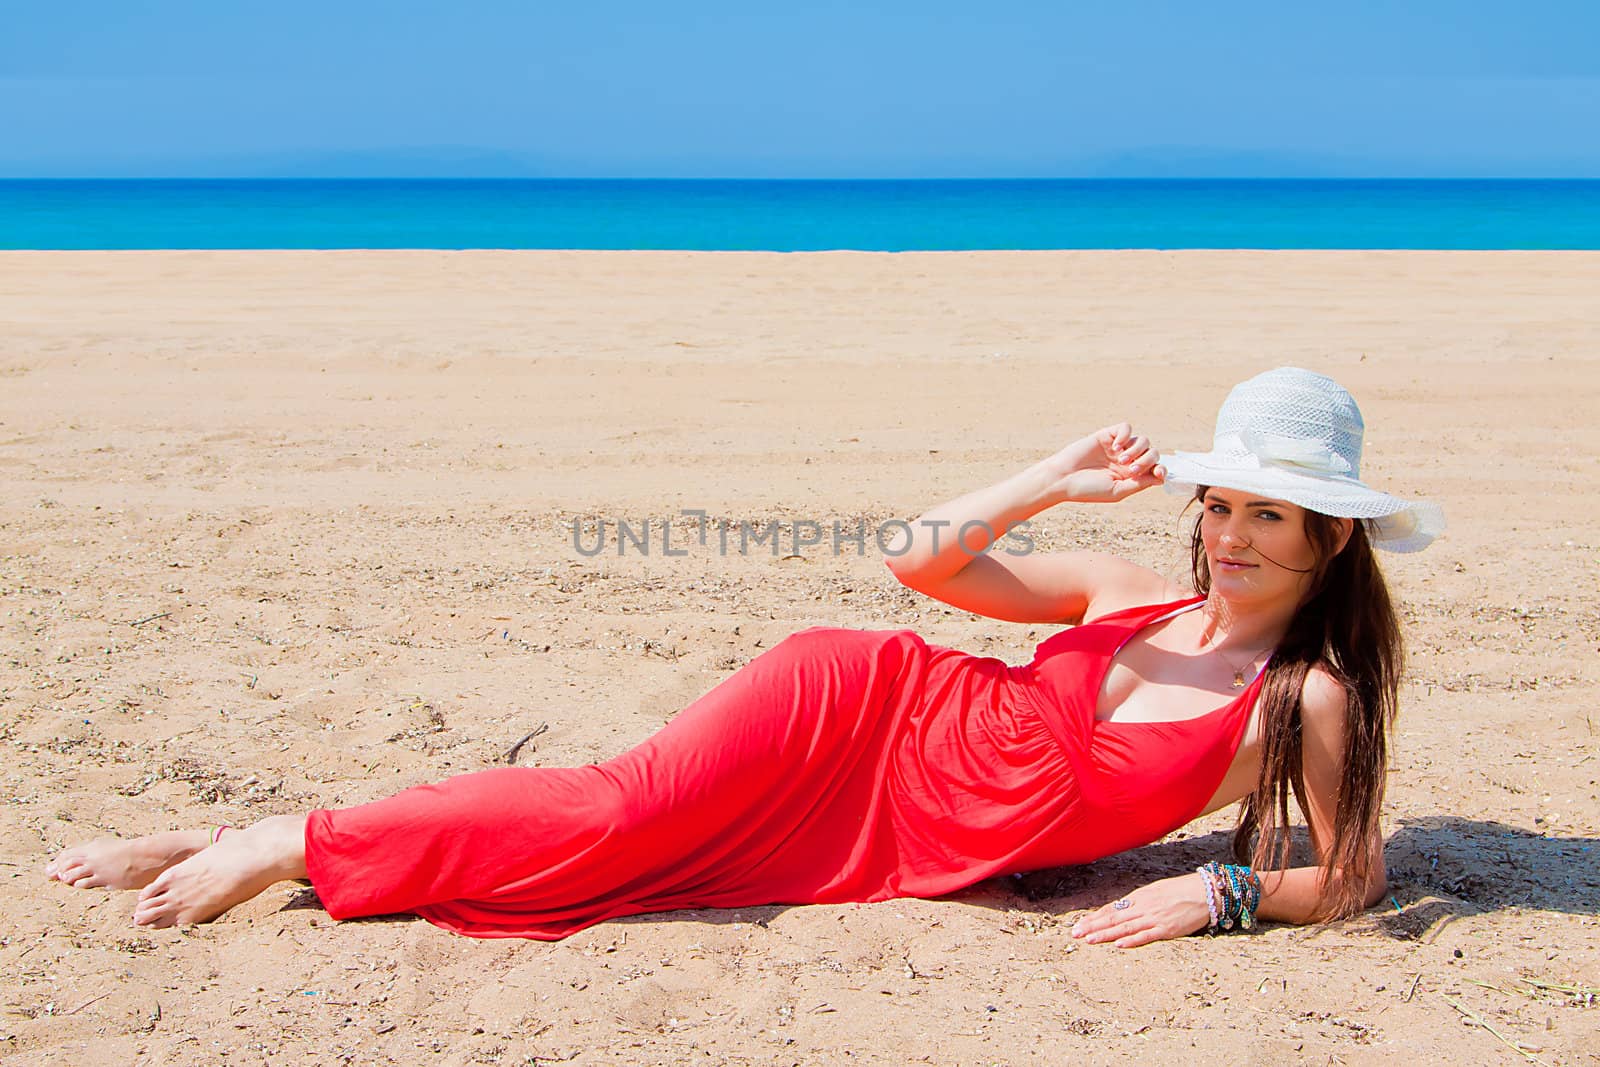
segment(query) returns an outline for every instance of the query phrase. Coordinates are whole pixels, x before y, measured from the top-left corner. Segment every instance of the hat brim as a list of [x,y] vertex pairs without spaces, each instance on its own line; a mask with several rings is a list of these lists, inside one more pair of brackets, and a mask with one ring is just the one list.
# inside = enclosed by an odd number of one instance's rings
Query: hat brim
[[1237,458],[1208,453],[1177,452],[1161,457],[1166,470],[1165,487],[1171,492],[1191,495],[1196,486],[1203,485],[1256,493],[1326,515],[1367,520],[1374,545],[1392,552],[1416,552],[1426,547],[1446,528],[1442,511],[1432,502],[1406,500],[1375,490],[1355,478],[1307,473],[1275,466],[1240,467]]

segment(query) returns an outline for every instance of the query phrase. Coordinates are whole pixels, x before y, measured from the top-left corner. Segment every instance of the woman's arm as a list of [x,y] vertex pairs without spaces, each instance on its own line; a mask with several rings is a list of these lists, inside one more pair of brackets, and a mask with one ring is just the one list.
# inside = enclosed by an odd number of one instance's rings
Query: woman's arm
[[[1263,920],[1300,924],[1308,924],[1319,920],[1321,905],[1318,889],[1323,872],[1322,867],[1296,867],[1279,871],[1262,873],[1263,893],[1256,915]],[[1381,900],[1386,890],[1386,876],[1380,839],[1369,862],[1364,902],[1370,908]]]
[[[1205,885],[1199,874],[1193,872],[1144,885],[1125,896],[1129,906],[1118,910],[1113,901],[1073,925],[1072,935],[1090,943],[1113,942],[1116,947],[1129,948],[1159,940],[1180,937],[1207,929],[1211,921]],[[1318,921],[1320,905],[1319,889],[1322,867],[1303,866],[1259,873],[1263,884],[1262,900],[1255,914],[1258,920],[1303,924]],[[1368,869],[1376,877],[1369,879],[1365,903],[1370,907],[1383,897],[1385,879],[1380,846],[1375,866]]]
[[1164,475],[1150,442],[1122,423],[1085,437],[1052,456],[1000,482],[933,508],[896,535],[886,549],[886,564],[904,585],[964,610],[1013,622],[1080,621],[1098,584],[1128,580],[1132,571],[1149,576],[1143,569],[1106,555],[1085,553],[1051,553],[1036,555],[987,555],[987,550],[1014,526],[1061,502],[1114,502],[1160,482]]
[[[1313,848],[1324,859],[1331,844],[1344,768],[1347,705],[1345,689],[1325,671],[1314,669],[1308,673],[1302,692],[1301,738],[1302,767]],[[1262,872],[1263,892],[1257,914],[1264,919],[1295,923],[1316,922],[1320,913],[1318,889],[1321,867],[1300,867],[1278,872]],[[1387,887],[1382,835],[1377,835],[1368,843],[1363,901],[1368,908],[1381,899]],[[1343,869],[1335,868],[1336,877],[1347,877]],[[1349,877],[1361,877],[1360,872],[1350,872]]]
[[[1123,909],[1107,903],[1072,927],[1073,935],[1089,942],[1112,942],[1118,947],[1133,947],[1158,940],[1183,936],[1206,929],[1210,922],[1204,883],[1196,872],[1152,882],[1128,894]],[[1332,843],[1338,791],[1343,771],[1346,704],[1344,689],[1324,671],[1309,671],[1302,695],[1302,765],[1313,848],[1323,857]],[[1264,920],[1303,924],[1320,920],[1322,908],[1321,886],[1322,866],[1302,866],[1273,871],[1259,871],[1263,892],[1255,916]],[[1376,835],[1370,844],[1363,891],[1364,903],[1369,907],[1381,900],[1386,887],[1382,837]],[[1336,877],[1345,877],[1345,872],[1335,867]]]

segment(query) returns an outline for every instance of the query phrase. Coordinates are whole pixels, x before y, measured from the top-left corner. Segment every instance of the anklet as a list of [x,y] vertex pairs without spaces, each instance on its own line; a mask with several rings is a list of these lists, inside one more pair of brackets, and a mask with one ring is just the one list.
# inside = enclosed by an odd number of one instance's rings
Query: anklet
[[236,830],[233,826],[226,824],[221,824],[212,829],[210,833],[210,845],[214,845],[219,841],[222,834],[225,830]]

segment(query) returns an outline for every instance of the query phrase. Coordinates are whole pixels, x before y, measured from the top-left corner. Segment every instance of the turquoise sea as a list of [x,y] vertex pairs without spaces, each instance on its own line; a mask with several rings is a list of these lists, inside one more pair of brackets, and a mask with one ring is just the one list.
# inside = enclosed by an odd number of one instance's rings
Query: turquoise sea
[[935,250],[1112,248],[1255,248],[1600,249],[1600,180],[858,180],[842,181],[660,180],[362,180],[0,180],[0,249],[471,248],[770,250]]

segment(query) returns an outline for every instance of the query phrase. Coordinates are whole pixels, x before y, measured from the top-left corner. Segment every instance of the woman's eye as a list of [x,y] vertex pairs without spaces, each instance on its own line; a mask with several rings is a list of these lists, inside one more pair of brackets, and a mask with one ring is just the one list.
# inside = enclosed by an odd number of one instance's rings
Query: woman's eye
[[1276,521],[1281,519],[1281,515],[1275,512],[1269,511],[1263,511],[1258,514],[1260,518]]

